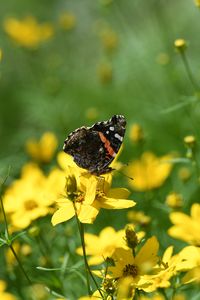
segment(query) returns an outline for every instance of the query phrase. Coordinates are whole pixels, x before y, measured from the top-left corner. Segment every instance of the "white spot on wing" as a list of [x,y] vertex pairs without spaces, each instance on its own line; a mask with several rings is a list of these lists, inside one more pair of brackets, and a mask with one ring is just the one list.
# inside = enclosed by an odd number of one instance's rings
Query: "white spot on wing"
[[114,137],[121,141],[122,142],[123,141],[123,137],[122,137],[117,133],[115,133]]
[[114,131],[114,127],[112,126],[108,128],[112,131]]
[[106,134],[109,134],[109,131],[106,131]]

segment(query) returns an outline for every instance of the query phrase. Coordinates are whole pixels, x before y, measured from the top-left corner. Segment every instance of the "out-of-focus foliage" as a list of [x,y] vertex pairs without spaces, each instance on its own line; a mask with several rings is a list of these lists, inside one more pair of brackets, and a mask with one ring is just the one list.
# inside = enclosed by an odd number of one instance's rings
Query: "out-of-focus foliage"
[[[197,300],[200,296],[200,255],[199,220],[200,167],[199,142],[200,114],[199,11],[200,1],[186,0],[169,1],[159,0],[84,0],[20,1],[9,0],[0,2],[0,175],[1,197],[4,204],[5,214],[1,205],[0,217],[0,300],[98,299],[103,295],[105,299],[148,299]],[[71,131],[83,125],[90,126],[95,122],[109,119],[114,113],[126,116],[127,128],[122,153],[113,166],[117,171],[113,172],[112,189],[110,173],[102,180],[81,170],[61,151],[66,137]],[[89,299],[83,261],[79,231],[84,232],[78,219],[85,224],[85,243],[91,265],[101,290],[92,282],[93,297]]]

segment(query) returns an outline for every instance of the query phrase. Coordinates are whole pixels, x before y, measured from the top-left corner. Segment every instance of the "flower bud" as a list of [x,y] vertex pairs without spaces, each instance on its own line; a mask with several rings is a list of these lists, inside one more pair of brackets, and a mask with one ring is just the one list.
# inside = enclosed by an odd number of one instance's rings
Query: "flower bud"
[[166,198],[166,203],[169,207],[174,208],[178,208],[182,207],[183,203],[183,200],[182,195],[175,192],[173,192],[169,194],[168,195]]
[[184,51],[187,47],[186,41],[185,40],[180,38],[181,39],[176,39],[174,43],[175,48],[180,52],[184,52]]
[[125,236],[126,242],[129,248],[134,249],[136,248],[134,247],[136,247],[138,243],[138,239],[134,229],[134,225],[130,224],[128,224],[125,228]]
[[77,190],[77,185],[75,176],[74,175],[72,176],[68,176],[66,179],[66,186],[67,194],[70,198],[70,195],[72,198],[74,194]]

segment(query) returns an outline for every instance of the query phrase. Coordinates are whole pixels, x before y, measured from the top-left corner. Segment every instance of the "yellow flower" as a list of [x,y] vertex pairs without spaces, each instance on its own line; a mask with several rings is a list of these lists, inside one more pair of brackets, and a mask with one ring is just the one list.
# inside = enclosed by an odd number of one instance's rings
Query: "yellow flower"
[[126,168],[128,176],[133,177],[134,180],[129,180],[129,183],[131,187],[135,190],[140,191],[145,191],[154,189],[159,187],[162,185],[169,175],[172,169],[172,164],[169,162],[171,158],[172,160],[172,155],[167,155],[160,157],[156,157],[153,153],[149,152],[144,152],[140,160],[138,160],[131,162],[127,168]]
[[[85,233],[86,254],[93,256],[88,259],[88,263],[91,265],[95,265],[103,263],[106,259],[107,257],[111,257],[114,252],[116,248],[121,247],[127,249],[128,249],[124,237],[125,239],[125,230],[121,230],[117,232],[116,232],[114,228],[110,227],[106,227],[100,232],[99,236],[93,235],[95,234]],[[144,232],[139,232],[137,236],[139,240],[140,239],[144,236]],[[79,247],[76,252],[80,255],[83,255],[82,249],[83,248]]]
[[182,195],[175,192],[171,192],[173,193],[168,194],[166,198],[166,203],[169,207],[177,209],[175,208],[179,208],[182,207],[183,203],[183,200]]
[[100,80],[102,84],[106,84],[111,82],[113,78],[113,69],[111,64],[107,62],[106,62],[99,64],[97,69],[97,73]]
[[144,135],[142,127],[138,124],[132,124],[130,129],[129,136],[130,140],[134,142],[134,143],[138,143],[144,140]]
[[35,160],[39,162],[47,163],[50,162],[57,148],[58,143],[57,140],[56,136],[51,132],[47,132],[43,134],[39,141],[38,141],[34,139],[29,139],[26,144],[26,150],[29,155]]
[[178,38],[180,39],[177,39],[174,41],[174,45],[175,47],[178,51],[182,52],[186,49],[187,45],[185,40],[181,38]]
[[25,228],[30,225],[32,221],[46,215],[50,212],[49,206],[53,204],[55,199],[49,196],[49,192],[47,190],[47,179],[37,165],[33,164],[28,164],[23,167],[21,177],[20,179],[14,181],[11,186],[7,189],[3,198],[6,213],[9,214],[10,220],[12,225],[17,229],[21,229]]
[[1,280],[0,281],[0,299],[3,300],[16,300],[16,297],[13,295],[7,292],[5,292],[6,286],[6,285],[5,281]]
[[146,241],[146,242],[136,255],[137,256],[133,256],[133,253],[131,249],[117,248],[112,256],[115,266],[108,267],[108,272],[109,276],[118,280],[123,278],[128,277],[132,279],[131,286],[134,290],[136,288],[141,289],[145,291],[151,284],[151,280],[145,278],[145,275],[151,273],[153,269],[157,264],[158,258],[157,254],[159,246],[157,239],[153,237]]
[[[27,256],[31,254],[32,250],[30,246],[31,245],[25,244],[19,245],[21,244],[17,241],[14,241],[12,244],[13,247],[15,251],[20,258],[21,254],[23,256]],[[10,248],[7,248],[6,252],[5,253],[6,262],[7,264],[7,268],[12,271],[13,267],[18,264],[17,263],[16,259],[13,254],[13,253]]]
[[[66,160],[66,164],[63,164],[66,171],[66,181],[65,194],[57,200],[59,208],[54,214],[52,218],[52,224],[55,225],[71,219],[76,213],[81,223],[93,223],[95,219],[99,212],[100,208],[113,209],[119,209],[131,207],[136,204],[131,200],[126,200],[123,198],[127,198],[129,194],[129,190],[122,188],[118,188],[110,189],[112,178],[112,174],[106,174],[100,178],[92,175],[75,165],[75,164],[70,156],[65,154]],[[58,158],[63,165],[62,156],[60,154]],[[67,162],[70,164],[67,167]]]
[[105,51],[110,52],[112,52],[117,48],[119,41],[117,33],[112,30],[111,28],[107,27],[108,28],[104,28],[104,30],[102,30],[100,34],[103,47],[104,47]]
[[138,224],[142,226],[145,226],[149,224],[151,220],[151,218],[149,216],[145,215],[143,211],[137,211],[131,210],[127,213],[127,217],[129,221],[135,223],[133,224]]
[[200,7],[200,0],[194,0],[195,3],[197,7]]
[[70,30],[74,28],[76,24],[76,19],[75,15],[69,12],[66,12],[66,11],[62,13],[59,17],[59,24],[62,29],[66,30]]
[[180,263],[177,266],[177,270],[180,271],[188,271],[184,277],[182,278],[182,282],[183,284],[187,284],[193,282],[199,282],[200,284],[200,249],[199,247],[191,246],[187,246],[180,251],[179,256],[181,259]]
[[37,48],[40,44],[42,42],[52,37],[53,33],[53,29],[51,25],[47,23],[39,24],[35,18],[30,16],[25,18],[23,19],[25,20],[18,20],[14,18],[7,18],[4,22],[3,24],[5,32],[18,44],[21,46],[32,49]]
[[168,234],[173,237],[176,238],[180,239],[193,245],[200,246],[200,204],[196,203],[194,203],[191,208],[191,216],[189,216],[183,213],[179,212],[173,212],[170,214],[170,218],[171,222],[175,225],[168,230]]

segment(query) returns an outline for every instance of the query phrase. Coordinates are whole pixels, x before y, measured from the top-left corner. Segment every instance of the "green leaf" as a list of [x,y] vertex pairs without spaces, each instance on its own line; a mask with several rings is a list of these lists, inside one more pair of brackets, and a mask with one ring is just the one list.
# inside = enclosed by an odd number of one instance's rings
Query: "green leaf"
[[49,272],[54,271],[59,271],[62,269],[60,268],[48,268],[37,266],[36,269]]
[[11,237],[10,240],[13,241],[17,239],[19,237],[25,234],[26,232],[27,231],[23,231]]

